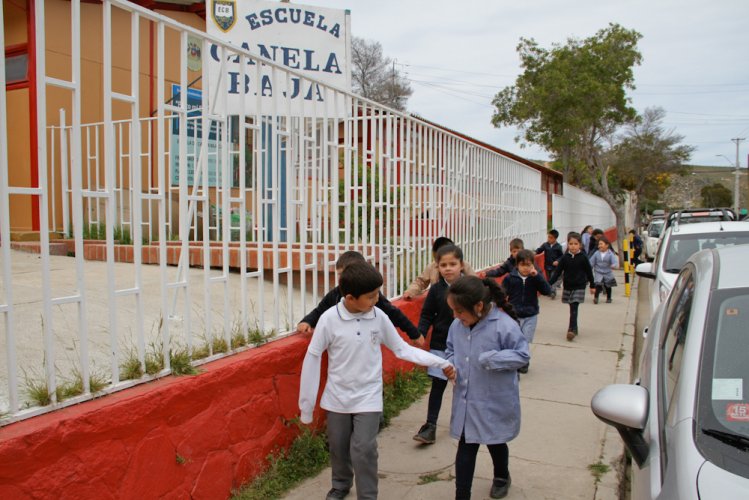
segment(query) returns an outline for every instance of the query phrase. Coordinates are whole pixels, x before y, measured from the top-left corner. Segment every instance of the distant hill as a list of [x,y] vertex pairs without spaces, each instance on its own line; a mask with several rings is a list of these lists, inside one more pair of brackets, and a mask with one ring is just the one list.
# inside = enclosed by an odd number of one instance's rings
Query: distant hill
[[[700,193],[702,187],[718,183],[722,184],[733,193],[735,178],[733,167],[717,166],[687,166],[688,173],[683,176],[672,176],[671,184],[666,190],[662,198],[667,209],[703,207]],[[746,207],[749,200],[749,182],[747,178],[747,169],[740,169],[739,183],[740,201],[740,207]]]

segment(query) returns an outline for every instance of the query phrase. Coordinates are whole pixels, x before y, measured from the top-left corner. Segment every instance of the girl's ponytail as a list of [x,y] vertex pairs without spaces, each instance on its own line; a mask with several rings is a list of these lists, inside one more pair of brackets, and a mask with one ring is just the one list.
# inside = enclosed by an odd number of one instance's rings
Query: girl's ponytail
[[506,295],[494,279],[490,278],[481,279],[475,276],[463,276],[454,282],[447,291],[452,296],[456,303],[466,310],[473,311],[476,304],[480,303],[484,304],[483,310],[488,311],[492,302],[514,319],[517,320],[517,316],[512,306],[509,302]]
[[488,288],[492,302],[493,302],[501,309],[516,321],[518,321],[517,315],[507,296],[502,289],[493,278],[484,278],[483,281],[484,285]]

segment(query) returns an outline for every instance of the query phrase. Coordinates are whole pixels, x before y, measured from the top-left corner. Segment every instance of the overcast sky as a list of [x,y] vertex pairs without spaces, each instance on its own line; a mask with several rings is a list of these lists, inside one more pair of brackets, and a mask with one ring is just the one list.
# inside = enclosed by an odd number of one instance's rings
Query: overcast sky
[[[545,49],[556,43],[564,44],[569,37],[585,39],[614,22],[643,35],[638,47],[643,57],[642,65],[635,68],[636,89],[629,94],[636,109],[641,112],[647,107],[660,106],[668,112],[663,124],[685,138],[684,143],[696,147],[691,163],[701,165],[730,165],[723,155],[735,162],[736,148],[730,138],[749,137],[749,0],[466,0],[449,2],[444,0],[308,0],[291,2],[350,10],[353,35],[381,42],[386,56],[397,61],[398,68],[410,81],[414,91],[407,109],[428,119],[527,158],[545,160],[549,155],[536,147],[522,148],[514,141],[515,129],[495,129],[490,122],[492,114],[491,98],[502,87],[513,85],[520,70],[516,47],[521,37],[533,38]],[[749,140],[740,144],[740,165],[746,168]]]

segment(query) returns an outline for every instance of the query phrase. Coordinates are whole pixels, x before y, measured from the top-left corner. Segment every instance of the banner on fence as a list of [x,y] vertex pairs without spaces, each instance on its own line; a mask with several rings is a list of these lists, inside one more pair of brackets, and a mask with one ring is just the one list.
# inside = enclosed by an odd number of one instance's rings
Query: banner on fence
[[[207,186],[216,187],[221,185],[221,171],[218,160],[221,151],[220,134],[229,133],[229,148],[232,159],[230,169],[230,187],[239,187],[239,165],[237,159],[239,141],[238,134],[239,127],[237,117],[233,117],[228,123],[229,129],[219,128],[216,122],[211,122],[205,150],[207,165]],[[184,170],[188,186],[193,186],[196,182],[196,172],[195,165],[199,163],[204,139],[202,114],[203,94],[201,90],[192,88],[187,88],[187,120],[186,165]],[[180,122],[176,117],[172,120],[170,132],[170,179],[172,185],[178,185],[180,177],[179,138]],[[246,152],[245,171],[246,187],[249,187],[252,177],[252,157],[251,152],[248,148]],[[171,103],[176,106],[181,106],[181,95],[180,86],[175,84],[172,88],[172,96]],[[203,180],[198,178],[198,184],[203,185]],[[246,147],[251,148],[248,142]]]
[[[274,73],[272,68],[261,65],[255,74],[255,62],[249,60],[242,79],[239,57],[234,54],[225,55],[226,72],[222,75],[221,49],[213,43],[205,59],[209,69],[209,87],[213,89],[217,83],[226,90],[228,109],[238,109],[243,98],[246,112],[256,114],[271,114],[273,99],[279,97],[289,100],[291,116],[302,116],[314,113],[320,117],[324,112],[331,116],[346,116],[342,96],[335,97],[326,93],[320,82],[348,91],[351,87],[350,54],[350,11],[267,1],[208,0],[209,10],[206,17],[207,33],[308,76],[311,80],[292,75]],[[287,111],[285,103],[276,113],[284,115]],[[252,81],[256,73],[260,81]],[[257,103],[262,109],[254,109]]]

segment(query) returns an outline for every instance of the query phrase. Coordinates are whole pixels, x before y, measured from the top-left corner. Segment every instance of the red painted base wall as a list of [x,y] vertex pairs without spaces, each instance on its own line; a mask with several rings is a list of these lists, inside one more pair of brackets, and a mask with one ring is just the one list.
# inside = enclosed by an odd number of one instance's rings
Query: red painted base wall
[[[226,499],[234,489],[263,471],[266,457],[276,448],[288,446],[298,433],[297,427],[288,421],[298,416],[297,400],[301,367],[310,336],[294,335],[203,366],[203,372],[196,376],[168,377],[88,402],[0,428],[0,499],[42,498],[47,499],[134,499],[167,498]],[[395,358],[389,350],[384,349],[385,377],[392,377],[396,370],[411,370],[413,365]],[[423,301],[423,296],[412,302],[395,301],[413,321],[417,322]],[[316,424],[322,425],[318,408]]]

